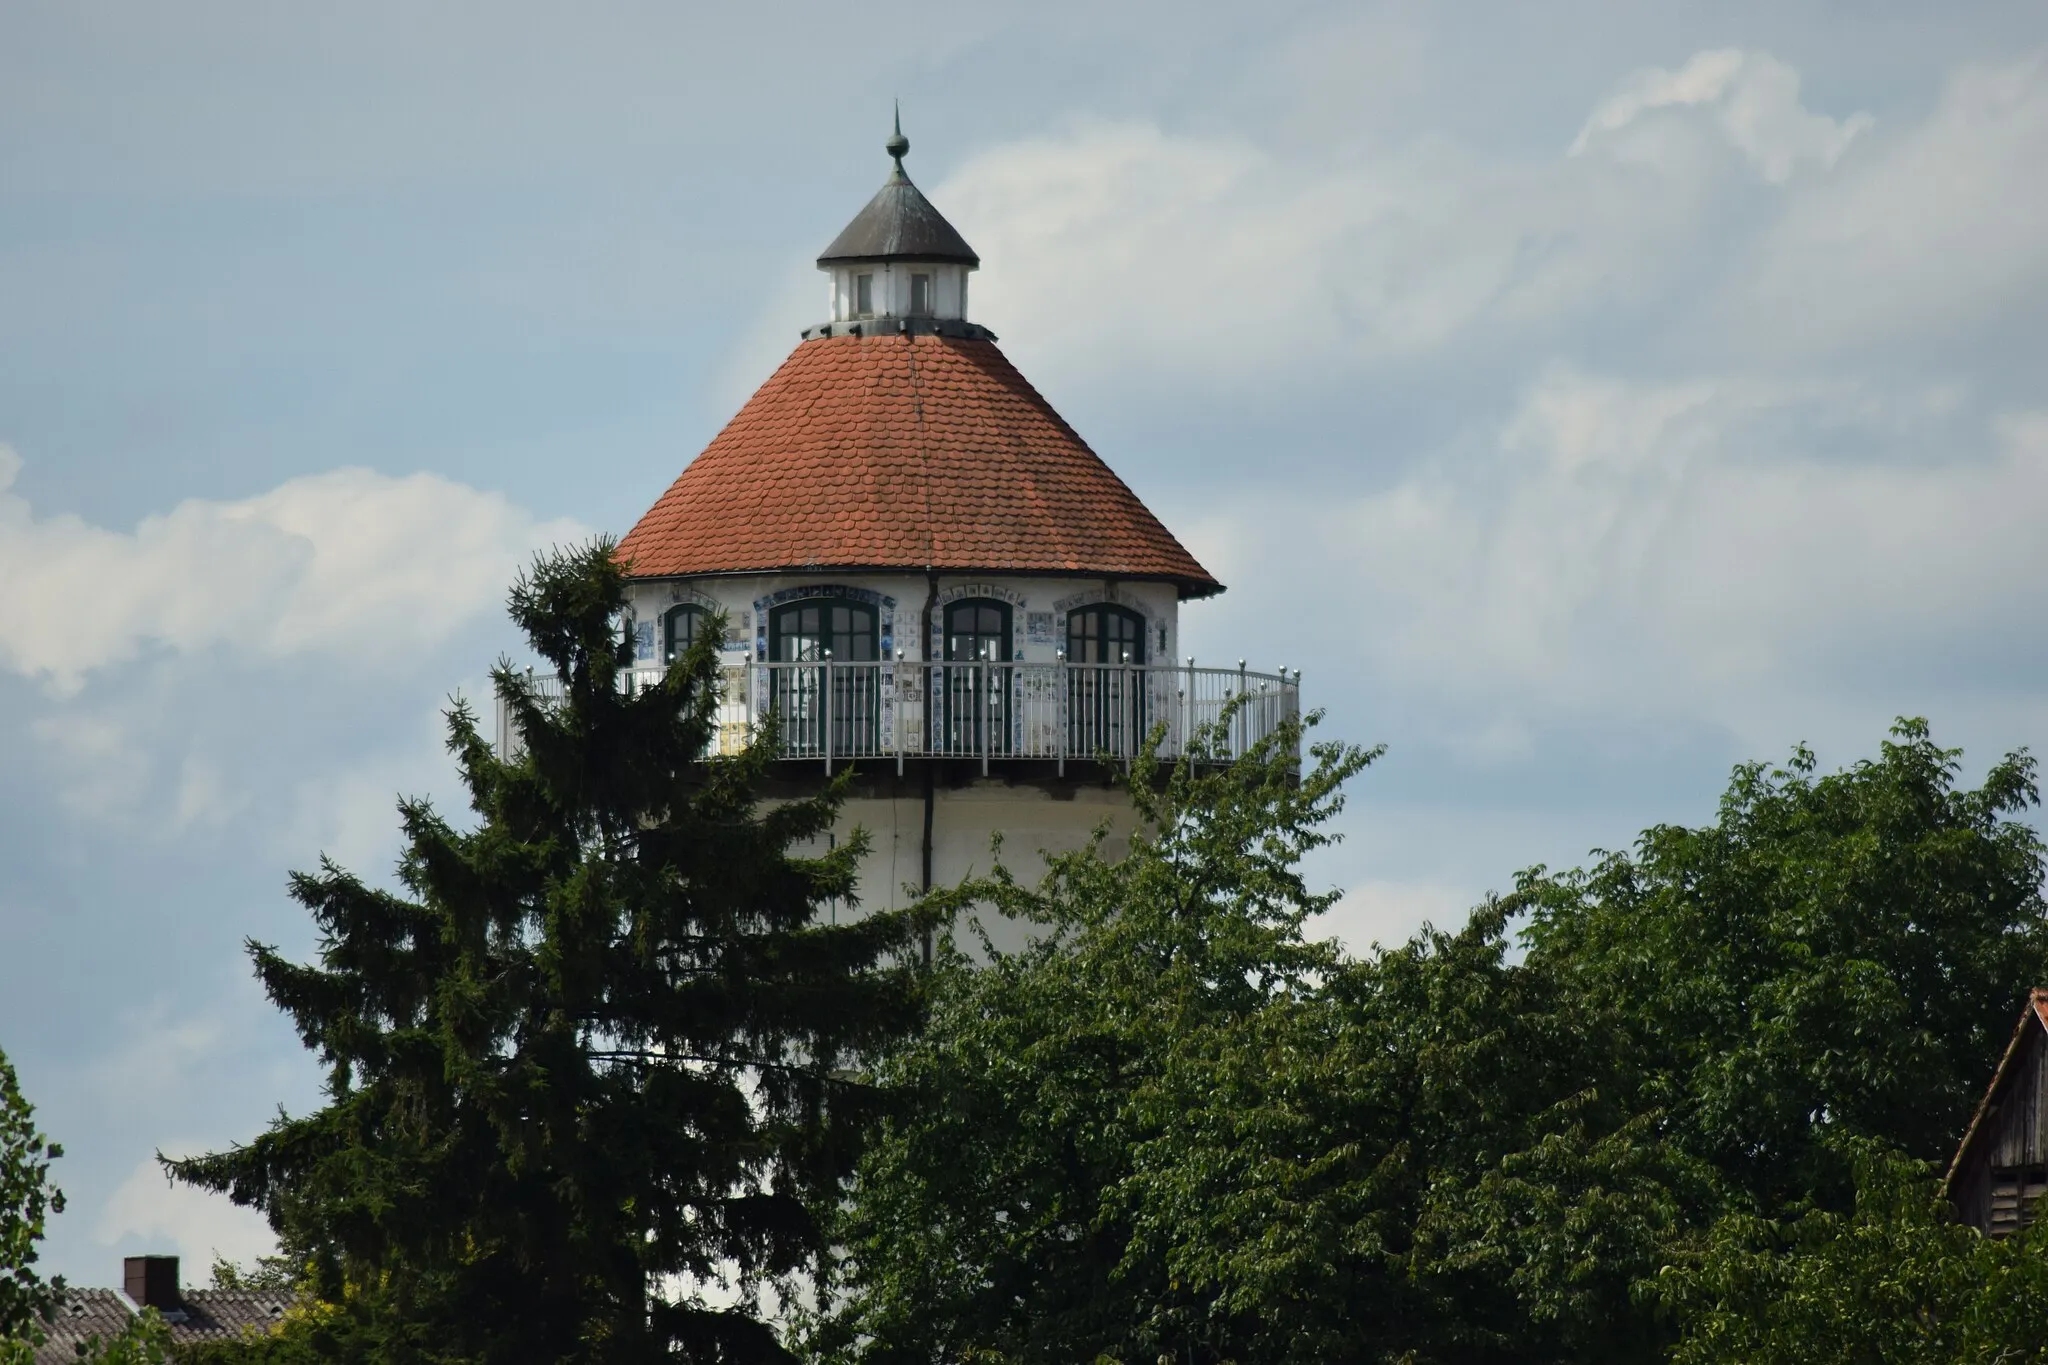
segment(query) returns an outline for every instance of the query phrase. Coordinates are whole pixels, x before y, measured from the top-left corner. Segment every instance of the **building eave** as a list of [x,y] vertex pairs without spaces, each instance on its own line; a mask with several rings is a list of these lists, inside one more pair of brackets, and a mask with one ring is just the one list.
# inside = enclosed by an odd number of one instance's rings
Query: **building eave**
[[755,566],[706,568],[639,573],[627,567],[626,578],[635,583],[683,582],[695,580],[771,576],[781,577],[874,575],[921,577],[930,574],[952,577],[1035,578],[1092,581],[1160,583],[1176,587],[1179,601],[1197,600],[1217,596],[1227,590],[1224,584],[1210,580],[1196,580],[1168,574],[1093,569],[1020,567],[1016,565],[942,563],[930,565],[880,562],[809,563],[766,563]]

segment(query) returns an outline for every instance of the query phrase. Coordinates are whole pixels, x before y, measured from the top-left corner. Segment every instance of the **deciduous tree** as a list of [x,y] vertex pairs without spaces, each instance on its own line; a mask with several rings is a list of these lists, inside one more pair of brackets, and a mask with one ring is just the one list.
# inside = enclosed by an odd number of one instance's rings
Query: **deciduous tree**
[[1583,871],[1525,876],[1517,895],[1531,911],[1529,964],[1556,974],[1590,1003],[1625,1020],[1630,1051],[1642,1059],[1647,1086],[1638,1104],[1670,1112],[1685,1143],[1765,1213],[1817,1198],[1846,1210],[1854,1184],[1843,1138],[1870,1138],[1928,1162],[1947,1158],[2010,1032],[2012,1015],[2032,986],[2048,983],[2048,926],[2042,898],[2043,842],[2021,815],[2039,802],[2033,761],[2022,751],[1997,762],[1974,790],[1958,785],[1960,752],[1936,746],[1924,721],[1901,721],[1877,758],[1825,776],[1803,747],[1783,767],[1754,763],[1738,768],[1711,825],[1651,827],[1629,853],[1610,854]]
[[61,1149],[35,1127],[32,1107],[20,1090],[17,1077],[4,1052],[0,1052],[0,1365],[28,1361],[54,1313],[62,1288],[61,1281],[45,1281],[36,1266],[49,1215],[63,1211],[63,1194],[50,1183],[50,1164],[61,1156]]
[[1847,1157],[1856,1168],[1857,1191],[1851,1212],[1809,1209],[1780,1221],[1735,1214],[1718,1224],[1702,1256],[1671,1268],[1648,1288],[1684,1325],[1672,1365],[2037,1365],[2048,1360],[2048,1224],[2008,1241],[1994,1241],[1955,1221],[1926,1166],[1870,1143],[1853,1143]]
[[[32,1365],[60,1310],[66,1289],[60,1276],[45,1281],[35,1267],[49,1216],[63,1212],[65,1196],[50,1181],[51,1164],[62,1156],[62,1150],[35,1127],[32,1107],[20,1090],[18,1079],[4,1052],[0,1052],[0,1365]],[[94,1335],[81,1344],[76,1356],[82,1365],[158,1365],[166,1359],[170,1345],[165,1325],[153,1309],[145,1309],[122,1330],[107,1338]]]
[[1043,882],[1027,888],[1000,873],[955,894],[1023,920],[1038,937],[1018,953],[950,954],[940,965],[930,1029],[890,1054],[882,1073],[908,1099],[869,1154],[845,1215],[837,1298],[813,1338],[824,1355],[870,1361],[1199,1362],[1652,1360],[1659,1329],[1631,1304],[1633,1282],[1655,1271],[1701,1175],[1663,1140],[1657,1118],[1630,1111],[1613,1030],[1541,975],[1509,962],[1506,910],[1490,904],[1464,929],[1355,959],[1307,929],[1333,898],[1306,885],[1298,861],[1326,839],[1342,786],[1372,755],[1326,744],[1297,781],[1289,731],[1246,757],[1211,765],[1200,751],[1165,775],[1140,762],[1131,789],[1147,832],[1119,862],[1094,849],[1054,859]]

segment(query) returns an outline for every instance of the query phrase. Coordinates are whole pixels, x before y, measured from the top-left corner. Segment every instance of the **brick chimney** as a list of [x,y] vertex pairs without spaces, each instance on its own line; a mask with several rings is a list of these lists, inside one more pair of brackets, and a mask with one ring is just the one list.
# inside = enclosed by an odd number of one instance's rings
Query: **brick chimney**
[[140,1308],[152,1307],[163,1313],[175,1312],[180,1308],[178,1257],[158,1255],[124,1257],[124,1290],[128,1298]]

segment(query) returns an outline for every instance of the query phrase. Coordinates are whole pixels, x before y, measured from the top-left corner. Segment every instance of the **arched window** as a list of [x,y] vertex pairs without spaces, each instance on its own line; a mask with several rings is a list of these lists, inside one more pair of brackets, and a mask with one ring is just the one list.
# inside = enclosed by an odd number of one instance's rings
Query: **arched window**
[[945,656],[948,661],[986,660],[996,662],[1009,662],[1012,657],[1012,616],[1009,604],[989,599],[965,599],[948,605],[945,612]]
[[941,677],[945,740],[948,750],[967,754],[1009,752],[1011,734],[1012,608],[1006,603],[990,599],[971,598],[949,603],[944,612],[944,656],[946,664]]
[[1100,603],[1074,609],[1068,614],[1066,659],[1069,665],[1069,750],[1077,754],[1102,753],[1121,758],[1134,757],[1148,726],[1143,671],[1147,639],[1143,620],[1137,613],[1116,605]]
[[829,657],[836,662],[874,662],[878,656],[878,623],[876,609],[871,605],[840,598],[816,598],[787,603],[772,610],[770,622],[770,658],[779,662],[819,662]]
[[669,663],[684,655],[695,643],[700,633],[708,629],[711,614],[699,605],[686,603],[671,607],[663,617],[664,663]]
[[1080,607],[1068,613],[1067,658],[1071,664],[1145,664],[1146,634],[1142,617],[1129,609],[1105,603]]
[[842,598],[811,598],[776,606],[770,614],[769,639],[773,704],[783,718],[785,752],[822,753],[851,757],[878,752],[880,688],[878,614],[873,605]]

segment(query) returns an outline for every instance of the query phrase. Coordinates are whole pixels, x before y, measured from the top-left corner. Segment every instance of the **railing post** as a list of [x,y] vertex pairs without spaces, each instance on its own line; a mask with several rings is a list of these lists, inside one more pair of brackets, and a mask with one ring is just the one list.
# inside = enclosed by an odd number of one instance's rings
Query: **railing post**
[[1237,738],[1233,757],[1242,757],[1247,750],[1246,737],[1248,701],[1247,686],[1246,660],[1241,658],[1238,663],[1239,673],[1239,685],[1237,691],[1239,706],[1237,716]]
[[1180,739],[1180,753],[1183,757],[1191,751],[1198,707],[1196,689],[1195,656],[1186,656],[1185,677],[1182,712],[1182,731]]
[[1057,653],[1055,716],[1057,771],[1058,776],[1063,777],[1067,750],[1070,702],[1070,679],[1065,651],[1061,650]]
[[[1283,699],[1283,719],[1293,719],[1299,717],[1301,701],[1300,685],[1301,681],[1301,670],[1297,667],[1294,672],[1294,687],[1291,704]],[[1300,745],[1297,737],[1293,757],[1293,767],[1298,773],[1300,765]]]
[[823,663],[823,692],[824,698],[822,711],[823,725],[822,745],[824,760],[824,771],[829,776],[832,770],[833,710],[833,689],[832,660],[828,652]]
[[903,650],[897,649],[895,668],[891,675],[891,683],[894,693],[891,699],[894,721],[892,738],[896,753],[899,779],[904,774],[904,706],[905,690],[903,685],[904,673]]
[[1123,755],[1128,774],[1132,765],[1132,732],[1134,720],[1134,699],[1131,694],[1131,674],[1127,654],[1124,665],[1120,711],[1122,718],[1120,725],[1119,747],[1124,751]]

